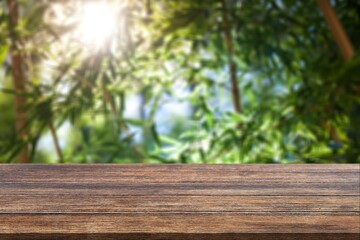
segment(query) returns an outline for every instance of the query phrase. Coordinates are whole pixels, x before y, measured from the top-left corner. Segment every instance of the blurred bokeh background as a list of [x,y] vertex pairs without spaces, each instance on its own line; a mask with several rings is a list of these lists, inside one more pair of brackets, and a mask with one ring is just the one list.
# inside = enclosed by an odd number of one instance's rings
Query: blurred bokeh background
[[357,54],[360,46],[360,2],[356,0],[329,0],[308,1],[286,0],[185,0],[179,1],[152,0],[0,0],[0,162],[67,163],[360,163],[360,58]]

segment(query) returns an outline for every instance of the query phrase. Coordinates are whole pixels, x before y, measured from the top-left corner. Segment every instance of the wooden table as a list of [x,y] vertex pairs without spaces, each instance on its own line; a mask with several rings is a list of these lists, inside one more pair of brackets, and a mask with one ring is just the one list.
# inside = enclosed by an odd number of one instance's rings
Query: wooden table
[[346,165],[109,165],[0,165],[0,239],[236,239],[355,239],[359,240],[360,224],[360,186],[360,164]]

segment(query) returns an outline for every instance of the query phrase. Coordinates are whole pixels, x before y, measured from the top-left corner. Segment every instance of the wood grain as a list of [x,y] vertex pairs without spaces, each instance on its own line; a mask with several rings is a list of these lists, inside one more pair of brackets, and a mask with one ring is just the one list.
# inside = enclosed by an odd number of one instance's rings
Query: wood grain
[[196,239],[358,239],[360,230],[360,164],[351,165],[0,165],[0,239]]

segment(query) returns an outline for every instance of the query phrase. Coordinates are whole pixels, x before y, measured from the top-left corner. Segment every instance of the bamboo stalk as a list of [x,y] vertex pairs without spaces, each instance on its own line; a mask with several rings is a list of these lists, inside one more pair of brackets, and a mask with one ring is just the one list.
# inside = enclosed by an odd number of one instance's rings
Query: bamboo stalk
[[336,14],[331,5],[329,0],[317,0],[317,4],[318,4],[332,33],[335,40],[338,46],[343,58],[347,61],[351,59],[355,54],[354,48],[353,47],[343,27]]
[[[317,0],[317,3],[321,10],[324,16],[330,30],[337,44],[342,56],[345,61],[351,60],[355,54],[354,49],[343,27],[334,10],[331,5],[329,0]],[[326,129],[327,129],[331,138],[339,142],[341,141],[339,136],[334,126],[328,122],[324,123]]]
[[241,103],[241,96],[238,84],[236,65],[233,59],[234,52],[232,42],[231,31],[231,27],[230,22],[228,18],[228,10],[226,2],[226,0],[222,0],[223,13],[224,35],[227,48],[228,56],[228,64],[230,72],[231,88],[232,92],[232,96],[234,108],[237,113],[241,113],[242,112]]
[[[7,0],[7,2],[9,13],[9,23],[11,43],[11,52],[10,56],[11,60],[11,68],[13,79],[13,85],[14,89],[19,95],[15,95],[15,104],[16,122],[15,122],[17,134],[17,138],[25,141],[29,133],[26,127],[27,118],[25,109],[26,99],[23,93],[26,91],[25,86],[25,81],[24,64],[19,47],[20,42],[17,35],[15,30],[17,26],[18,22],[19,14],[19,8],[17,0]],[[26,143],[25,145],[21,150],[18,157],[20,163],[29,163],[30,161],[28,153],[28,147]]]
[[48,125],[49,128],[53,139],[56,152],[58,156],[59,160],[60,163],[64,163],[63,155],[62,152],[59,141],[56,130],[52,122],[50,121]]

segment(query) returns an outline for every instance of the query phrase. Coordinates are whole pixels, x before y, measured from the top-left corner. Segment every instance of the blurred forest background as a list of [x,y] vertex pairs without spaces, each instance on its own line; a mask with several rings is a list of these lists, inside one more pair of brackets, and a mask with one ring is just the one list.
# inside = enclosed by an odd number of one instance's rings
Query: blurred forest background
[[360,58],[357,54],[360,46],[360,0],[307,1],[289,0],[110,0],[0,0],[0,162],[73,163],[360,163]]

